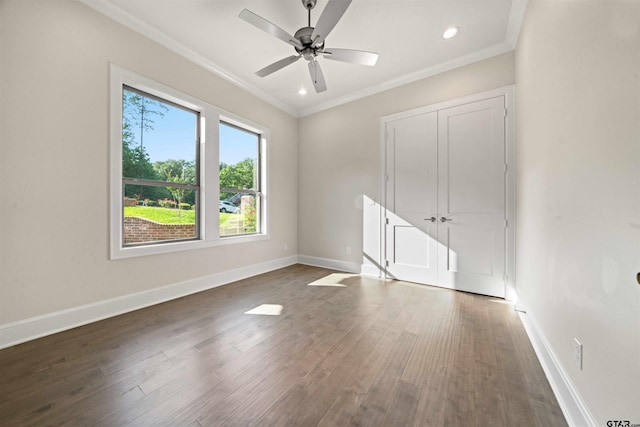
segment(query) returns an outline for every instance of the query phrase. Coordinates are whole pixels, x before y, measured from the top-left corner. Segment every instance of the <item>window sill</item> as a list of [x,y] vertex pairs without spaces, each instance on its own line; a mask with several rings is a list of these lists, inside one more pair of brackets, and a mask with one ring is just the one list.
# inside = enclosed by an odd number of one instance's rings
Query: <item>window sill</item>
[[152,255],[172,253],[183,251],[225,246],[269,240],[269,234],[254,234],[245,236],[232,236],[221,238],[214,240],[202,240],[184,241],[169,243],[154,244],[145,246],[134,246],[130,247],[116,248],[111,251],[110,258],[112,260],[132,258]]

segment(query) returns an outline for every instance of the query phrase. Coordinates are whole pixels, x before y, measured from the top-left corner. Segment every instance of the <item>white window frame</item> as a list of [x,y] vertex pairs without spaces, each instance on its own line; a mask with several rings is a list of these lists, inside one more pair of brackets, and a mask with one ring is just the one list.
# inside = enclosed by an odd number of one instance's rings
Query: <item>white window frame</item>
[[[111,63],[110,70],[110,234],[110,260],[198,249],[224,245],[259,241],[269,239],[268,214],[269,210],[268,195],[268,151],[269,129],[263,126],[226,111],[194,97]],[[164,241],[138,246],[123,246],[122,135],[122,93],[124,85],[128,86],[195,111],[200,114],[200,139],[199,143],[200,173],[200,199],[197,207],[199,211],[200,235],[198,239],[183,241]],[[221,121],[230,123],[260,135],[260,171],[261,186],[260,190],[262,207],[260,218],[260,233],[222,237],[219,234],[219,125]]]

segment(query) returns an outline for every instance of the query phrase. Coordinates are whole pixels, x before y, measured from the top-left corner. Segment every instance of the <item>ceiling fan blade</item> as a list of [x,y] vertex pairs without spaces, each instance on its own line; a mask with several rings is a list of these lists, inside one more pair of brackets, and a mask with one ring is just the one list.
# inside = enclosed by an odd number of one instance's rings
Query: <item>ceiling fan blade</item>
[[317,93],[323,92],[327,89],[323,74],[320,65],[317,61],[309,61],[308,65],[312,81],[315,89]]
[[260,77],[264,77],[273,73],[297,61],[300,57],[300,55],[293,55],[286,58],[280,60],[254,73]]
[[300,41],[279,27],[256,14],[246,9],[244,9],[239,15],[240,18],[260,29],[277,38],[282,40],[295,47],[302,49],[302,45]]
[[372,66],[376,64],[379,55],[376,53],[364,51],[347,49],[331,49],[325,49],[323,53],[327,59],[363,65]]
[[329,0],[329,1],[318,20],[311,37],[314,46],[321,46],[327,36],[341,18],[350,4],[352,0]]

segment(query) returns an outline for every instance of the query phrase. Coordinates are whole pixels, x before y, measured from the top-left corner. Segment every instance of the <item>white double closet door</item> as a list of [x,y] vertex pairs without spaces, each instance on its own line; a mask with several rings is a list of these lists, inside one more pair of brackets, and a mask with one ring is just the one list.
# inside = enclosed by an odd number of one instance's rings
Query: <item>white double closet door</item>
[[386,273],[388,277],[505,298],[505,242],[506,224],[505,187],[505,97],[500,96],[493,98],[389,121],[385,123],[386,155],[386,185],[384,203]]

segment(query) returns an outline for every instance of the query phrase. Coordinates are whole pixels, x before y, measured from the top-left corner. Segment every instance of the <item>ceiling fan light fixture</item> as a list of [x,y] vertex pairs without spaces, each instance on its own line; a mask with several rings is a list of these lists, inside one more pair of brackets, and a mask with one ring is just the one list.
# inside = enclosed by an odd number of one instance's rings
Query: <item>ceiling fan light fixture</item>
[[458,31],[459,33],[460,28],[456,26],[449,26],[444,32],[442,36],[444,39],[448,39],[452,38],[457,35]]
[[317,60],[318,56],[337,61],[372,66],[376,64],[378,53],[347,49],[325,49],[324,43],[327,36],[345,13],[352,0],[328,0],[315,26],[311,27],[311,10],[315,7],[317,0],[302,0],[302,4],[308,10],[308,19],[307,26],[299,29],[293,36],[279,27],[247,9],[243,9],[239,14],[240,18],[259,29],[277,38],[294,47],[296,54],[275,62],[254,73],[259,77],[265,77],[303,58],[308,62],[308,68],[314,88],[317,93],[323,92],[327,89],[321,66]]

